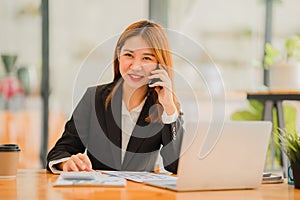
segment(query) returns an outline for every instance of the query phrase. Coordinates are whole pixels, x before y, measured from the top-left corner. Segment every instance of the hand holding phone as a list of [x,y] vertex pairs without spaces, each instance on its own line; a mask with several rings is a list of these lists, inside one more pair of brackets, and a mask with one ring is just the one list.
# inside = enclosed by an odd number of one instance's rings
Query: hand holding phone
[[[154,79],[150,79],[148,83],[148,87],[149,86],[157,82],[163,81],[159,78],[152,78]],[[157,64],[157,66],[155,70],[160,69],[159,66],[159,64]],[[162,86],[159,86],[160,89],[162,89]]]

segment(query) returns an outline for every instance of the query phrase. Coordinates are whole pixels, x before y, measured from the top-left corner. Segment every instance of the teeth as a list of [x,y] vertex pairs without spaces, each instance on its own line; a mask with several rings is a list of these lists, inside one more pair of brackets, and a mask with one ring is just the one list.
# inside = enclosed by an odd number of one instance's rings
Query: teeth
[[134,75],[130,75],[134,78],[142,78],[142,76]]

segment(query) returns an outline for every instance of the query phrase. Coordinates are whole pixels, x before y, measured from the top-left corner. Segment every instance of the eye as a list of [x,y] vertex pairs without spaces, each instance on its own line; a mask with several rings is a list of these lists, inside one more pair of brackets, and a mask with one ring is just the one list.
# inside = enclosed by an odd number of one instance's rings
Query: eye
[[148,61],[152,61],[153,59],[150,57],[144,57],[143,59]]
[[130,53],[124,53],[126,54],[122,54],[127,57],[132,57],[132,54]]

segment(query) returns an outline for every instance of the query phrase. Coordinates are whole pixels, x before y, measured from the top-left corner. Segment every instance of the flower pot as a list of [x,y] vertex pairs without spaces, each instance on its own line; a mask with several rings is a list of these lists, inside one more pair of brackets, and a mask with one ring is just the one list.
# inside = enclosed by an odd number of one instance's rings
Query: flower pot
[[292,62],[288,63],[279,63],[272,66],[271,66],[269,70],[270,82],[269,86],[270,90],[275,91],[283,91],[300,90],[300,62]]
[[295,188],[300,189],[300,163],[291,163],[291,166],[293,174],[293,179]]

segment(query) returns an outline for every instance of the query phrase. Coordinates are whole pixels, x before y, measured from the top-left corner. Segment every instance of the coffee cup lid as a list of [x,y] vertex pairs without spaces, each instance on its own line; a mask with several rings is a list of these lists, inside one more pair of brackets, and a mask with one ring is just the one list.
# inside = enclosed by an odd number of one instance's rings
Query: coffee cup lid
[[16,144],[3,144],[1,145],[0,146],[0,152],[10,152],[14,151],[12,152],[19,151],[20,151],[20,149],[18,145]]

